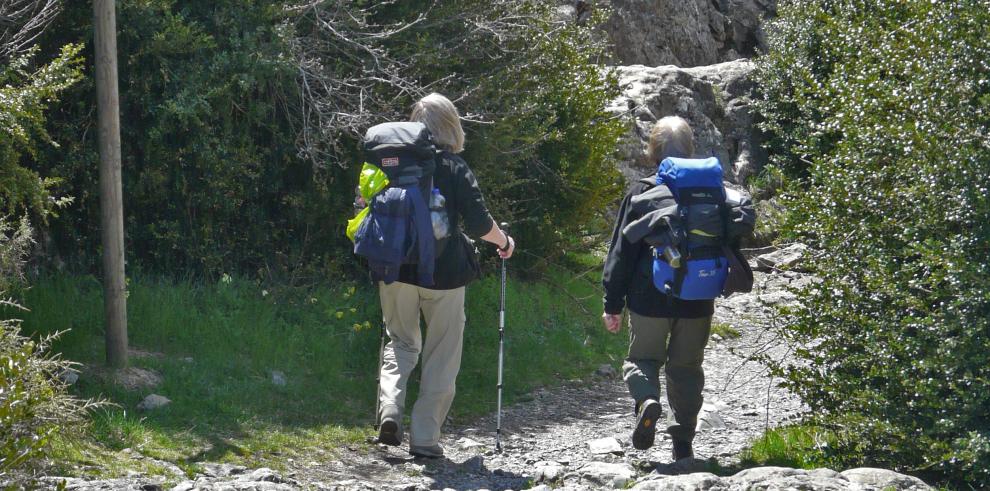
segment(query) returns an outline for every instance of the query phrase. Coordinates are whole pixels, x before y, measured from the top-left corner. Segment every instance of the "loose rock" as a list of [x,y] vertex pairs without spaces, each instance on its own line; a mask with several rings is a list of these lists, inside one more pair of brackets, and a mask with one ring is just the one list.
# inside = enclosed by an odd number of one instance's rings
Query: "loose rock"
[[591,462],[578,469],[577,474],[580,478],[581,484],[586,482],[603,486],[609,486],[615,488],[623,488],[633,479],[636,473],[632,466],[628,464],[622,463]]
[[596,369],[595,374],[600,377],[611,378],[617,377],[618,373],[612,365],[608,364],[603,364]]
[[857,468],[842,472],[841,476],[851,482],[864,485],[874,486],[881,489],[886,489],[891,488],[899,490],[926,490],[932,488],[917,478],[897,473],[889,470],[873,468]]
[[79,379],[79,373],[76,369],[68,368],[59,373],[58,378],[61,382],[67,385],[74,385]]
[[161,408],[171,404],[172,401],[165,397],[157,394],[151,394],[147,396],[138,404],[137,409],[143,411],[149,411]]
[[807,246],[803,244],[793,244],[785,248],[758,256],[757,261],[758,269],[763,271],[778,270],[793,270],[799,268],[808,250]]
[[622,454],[623,452],[622,446],[616,438],[612,437],[606,437],[587,442],[590,451],[592,455],[615,454]]

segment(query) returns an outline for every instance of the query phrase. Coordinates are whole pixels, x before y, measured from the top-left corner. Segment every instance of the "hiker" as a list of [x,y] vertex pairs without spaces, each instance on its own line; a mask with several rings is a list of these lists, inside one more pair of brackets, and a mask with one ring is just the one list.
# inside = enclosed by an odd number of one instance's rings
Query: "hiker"
[[[634,401],[637,424],[633,434],[634,448],[646,450],[654,444],[656,423],[663,413],[659,398],[659,372],[662,367],[666,377],[667,400],[675,421],[666,430],[673,440],[673,460],[693,457],[692,445],[698,415],[702,405],[702,390],[704,385],[703,356],[710,332],[714,307],[714,300],[683,300],[664,293],[654,285],[653,276],[654,250],[643,241],[630,242],[622,232],[628,225],[641,217],[631,204],[634,197],[653,187],[644,181],[657,182],[656,175],[632,185],[619,210],[603,272],[604,300],[603,323],[608,332],[618,333],[624,307],[628,307],[630,335],[628,355],[623,365],[624,380]],[[693,133],[687,122],[679,117],[664,117],[651,130],[647,151],[652,163],[658,163],[669,157],[691,158],[694,152]]]
[[[456,106],[443,95],[432,93],[414,104],[409,121],[423,123],[429,131],[439,152],[432,184],[443,197],[451,237],[436,256],[431,283],[425,287],[417,265],[402,264],[395,282],[379,281],[380,300],[389,342],[385,348],[380,380],[381,403],[379,442],[395,446],[402,444],[402,421],[409,378],[422,352],[422,364],[419,394],[412,410],[409,437],[409,453],[417,457],[440,458],[445,454],[439,443],[440,433],[455,394],[455,380],[460,366],[465,318],[465,286],[479,274],[475,248],[464,234],[495,244],[502,259],[513,256],[515,241],[498,226],[489,213],[477,181],[467,164],[458,154],[464,149],[464,134]],[[421,311],[426,324],[425,339],[420,326]]]

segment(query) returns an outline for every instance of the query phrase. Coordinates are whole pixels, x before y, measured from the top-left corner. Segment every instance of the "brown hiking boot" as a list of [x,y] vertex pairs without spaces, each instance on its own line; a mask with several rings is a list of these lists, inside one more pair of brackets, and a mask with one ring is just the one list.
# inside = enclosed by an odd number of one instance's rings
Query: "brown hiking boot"
[[662,407],[658,401],[653,399],[646,399],[640,404],[636,427],[632,435],[632,442],[635,449],[644,450],[651,448],[655,442],[656,424],[662,414]]

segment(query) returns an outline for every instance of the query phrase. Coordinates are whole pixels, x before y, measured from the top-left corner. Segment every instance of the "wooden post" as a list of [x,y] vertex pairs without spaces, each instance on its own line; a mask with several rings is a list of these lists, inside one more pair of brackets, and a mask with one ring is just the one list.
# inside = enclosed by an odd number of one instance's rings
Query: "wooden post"
[[125,279],[120,134],[115,8],[115,0],[94,0],[94,37],[100,167],[101,234],[103,253],[105,328],[107,362],[111,367],[124,368],[128,364],[127,349],[126,290]]

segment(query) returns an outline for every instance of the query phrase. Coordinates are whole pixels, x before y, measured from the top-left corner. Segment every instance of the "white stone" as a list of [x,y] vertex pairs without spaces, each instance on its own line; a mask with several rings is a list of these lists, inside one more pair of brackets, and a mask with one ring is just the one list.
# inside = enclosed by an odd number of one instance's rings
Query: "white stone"
[[696,431],[719,429],[725,429],[727,426],[717,406],[709,403],[704,403],[698,416],[697,422]]
[[472,449],[485,447],[486,445],[482,443],[467,437],[464,437],[456,441],[457,446],[463,449],[468,450]]
[[169,405],[172,401],[165,397],[157,394],[151,394],[147,396],[138,404],[137,409],[143,411],[148,411],[158,409]]
[[544,461],[534,464],[534,469],[533,482],[542,482],[555,481],[563,474],[564,468],[563,466],[555,462]]
[[581,477],[582,481],[586,481],[603,486],[610,486],[614,488],[624,488],[635,477],[635,471],[631,465],[623,463],[590,462],[581,467],[577,472]]
[[840,475],[851,482],[863,485],[874,486],[881,489],[887,489],[892,488],[898,490],[928,490],[932,488],[918,478],[901,474],[893,471],[883,469],[871,468],[857,468],[841,472]]
[[721,479],[717,476],[713,474],[705,472],[699,472],[683,475],[675,476],[652,474],[638,481],[631,489],[636,490],[661,491],[691,491],[700,490],[723,489],[719,486]]
[[798,269],[808,251],[808,246],[798,243],[779,250],[758,256],[756,260],[759,269],[765,271],[780,269],[788,270],[791,269]]
[[592,455],[610,454],[611,453],[619,454],[623,453],[622,445],[620,443],[615,437],[606,437],[586,442]]

